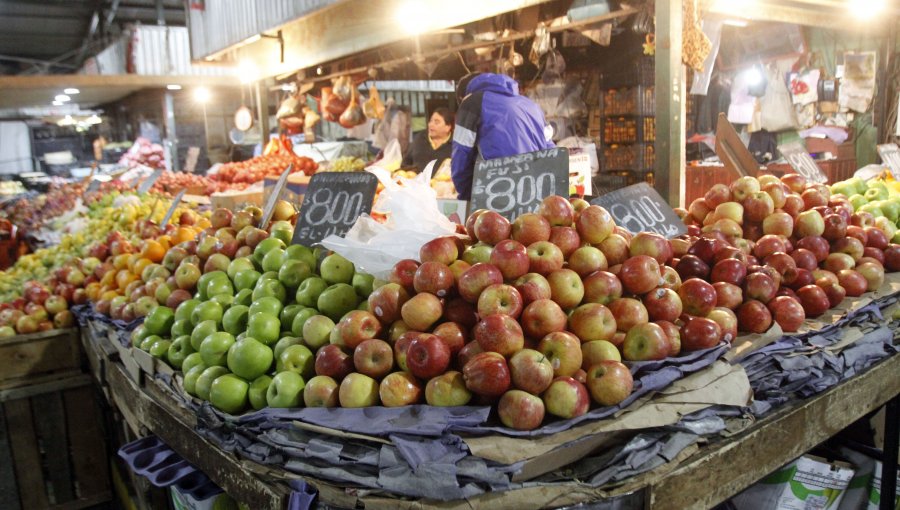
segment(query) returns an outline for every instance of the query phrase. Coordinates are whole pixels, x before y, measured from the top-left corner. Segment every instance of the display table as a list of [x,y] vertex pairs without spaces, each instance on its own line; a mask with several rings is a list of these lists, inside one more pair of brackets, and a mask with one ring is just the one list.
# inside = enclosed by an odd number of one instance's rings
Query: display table
[[[728,439],[714,440],[711,444],[686,450],[670,462],[631,479],[606,493],[574,482],[561,484],[571,489],[564,498],[547,499],[540,485],[518,489],[520,500],[532,502],[528,507],[561,506],[603,498],[628,500],[628,504],[663,509],[707,508],[727,499],[887,402],[900,398],[900,355],[894,355],[879,362],[869,369],[811,398],[787,404]],[[222,450],[195,432],[196,417],[171,397],[169,387],[150,377],[135,381],[121,362],[108,358],[104,376],[111,403],[119,409],[132,428],[140,434],[156,434],[174,450],[205,473],[232,496],[254,508],[285,508],[291,491],[285,482],[297,475],[244,460]],[[348,490],[315,480],[308,481],[319,490],[320,503],[341,507],[354,507],[358,497],[364,500],[367,508],[395,508],[428,503],[367,496],[362,491]],[[472,504],[489,504],[496,494],[488,493],[465,501],[435,502],[434,508],[467,508]],[[897,435],[897,424],[889,420],[887,435]],[[83,340],[88,345],[99,340],[94,336],[86,334]],[[95,347],[87,350],[96,354],[111,350]]]

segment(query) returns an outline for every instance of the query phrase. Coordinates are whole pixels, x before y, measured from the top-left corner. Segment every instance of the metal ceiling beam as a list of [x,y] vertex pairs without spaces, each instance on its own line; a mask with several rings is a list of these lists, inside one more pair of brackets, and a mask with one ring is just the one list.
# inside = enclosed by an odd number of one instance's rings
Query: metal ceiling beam
[[757,21],[781,22],[806,26],[814,26],[839,30],[878,32],[884,30],[892,16],[884,16],[871,20],[864,21],[853,18],[845,7],[838,9],[825,5],[825,0],[807,0],[805,5],[797,1],[788,3],[782,0],[756,0],[752,9],[748,8],[739,2],[713,2],[707,11],[734,17]]
[[73,69],[77,67],[72,65],[55,63],[45,60],[29,58],[7,55],[0,55],[0,61],[9,61],[25,63],[32,64],[50,64]]

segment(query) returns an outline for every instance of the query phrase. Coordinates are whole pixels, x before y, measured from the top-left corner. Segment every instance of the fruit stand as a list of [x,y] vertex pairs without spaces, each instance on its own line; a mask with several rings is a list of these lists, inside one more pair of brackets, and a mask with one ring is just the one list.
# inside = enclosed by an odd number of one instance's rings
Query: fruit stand
[[[893,182],[849,180],[829,186],[807,182],[798,175],[748,177],[713,186],[686,210],[670,211],[682,235],[625,230],[603,206],[550,194],[532,211],[510,220],[495,211],[474,211],[463,226],[447,221],[426,196],[421,211],[436,223],[430,232],[402,231],[424,239],[412,247],[368,246],[365,257],[346,247],[334,252],[294,243],[294,225],[315,225],[318,215],[332,216],[335,225],[371,209],[349,199],[360,186],[376,187],[371,174],[313,172],[307,193],[316,196],[298,210],[271,191],[264,207],[214,208],[170,200],[168,191],[80,191],[87,204],[48,225],[84,223],[85,229],[60,234],[59,244],[24,258],[5,274],[2,330],[11,346],[24,343],[24,334],[77,323],[93,379],[134,438],[154,434],[173,451],[178,466],[193,466],[233,497],[253,507],[282,507],[305,491],[318,491],[320,502],[337,507],[455,506],[474,501],[537,508],[602,500],[664,508],[703,506],[724,500],[899,394],[896,382],[883,376],[896,368],[900,256]],[[657,497],[694,480],[733,475],[725,469],[749,448],[765,450],[765,458],[715,490],[680,490],[679,499]],[[418,180],[385,183],[374,203],[381,219],[361,218],[389,231],[399,212],[384,205]],[[312,191],[320,178],[328,178],[348,199],[323,200]],[[804,422],[803,437],[782,438],[783,426]],[[839,418],[823,410],[842,408]],[[25,344],[38,349],[39,337]]]

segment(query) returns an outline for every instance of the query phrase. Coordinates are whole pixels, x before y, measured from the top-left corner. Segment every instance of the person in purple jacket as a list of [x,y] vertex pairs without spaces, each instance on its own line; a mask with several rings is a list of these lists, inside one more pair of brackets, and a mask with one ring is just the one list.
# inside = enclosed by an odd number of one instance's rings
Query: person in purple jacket
[[520,95],[517,82],[508,76],[490,73],[471,73],[461,78],[457,86],[457,95],[461,103],[456,113],[456,124],[453,137],[451,164],[451,176],[460,200],[470,199],[475,164],[478,157],[485,160],[516,155],[555,147],[551,139],[553,130],[546,122],[540,107],[528,98]]

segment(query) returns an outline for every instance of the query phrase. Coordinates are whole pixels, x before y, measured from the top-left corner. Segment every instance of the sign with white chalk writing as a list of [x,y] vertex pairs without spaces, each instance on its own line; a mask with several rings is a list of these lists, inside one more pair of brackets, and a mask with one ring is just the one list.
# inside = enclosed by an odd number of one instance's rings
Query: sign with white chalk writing
[[291,244],[300,244],[310,247],[332,234],[343,235],[351,228],[361,214],[371,212],[378,181],[374,174],[367,172],[318,172],[311,178],[301,205]]
[[469,210],[469,214],[477,209],[489,209],[499,213],[511,221],[522,214],[535,211],[543,199],[554,194],[568,197],[569,185],[569,159],[568,150],[564,148],[554,148],[513,156],[482,161],[475,165]]
[[777,146],[779,151],[789,163],[794,170],[809,182],[824,183],[828,181],[827,177],[802,145],[797,141]]
[[617,190],[590,200],[591,204],[604,207],[613,217],[617,225],[622,227],[634,234],[641,232],[655,232],[669,239],[688,232],[684,223],[656,190],[646,183],[640,183]]

